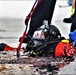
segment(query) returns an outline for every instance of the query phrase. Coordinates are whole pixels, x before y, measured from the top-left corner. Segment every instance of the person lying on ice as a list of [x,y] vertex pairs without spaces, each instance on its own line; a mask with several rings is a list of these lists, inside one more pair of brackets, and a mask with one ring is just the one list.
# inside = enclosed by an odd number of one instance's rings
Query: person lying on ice
[[[69,40],[63,39],[63,40],[61,40],[60,42],[57,43],[57,45],[55,45],[52,54],[50,54],[50,57],[52,55],[56,57],[61,57],[61,56],[72,56],[76,54],[76,30],[74,32],[72,32],[69,34]],[[17,48],[14,48],[6,44],[2,43],[0,44],[0,51],[16,51]],[[48,48],[48,44],[47,47],[48,49],[46,49],[46,52],[48,52],[49,49],[51,51],[52,48],[50,47],[51,49]],[[44,54],[44,50],[41,49],[43,52],[42,53]],[[36,54],[37,52],[35,51],[34,54]],[[47,56],[49,55],[49,53],[47,53]],[[40,50],[38,51],[38,54]],[[52,45],[54,45],[52,44]],[[51,46],[51,45],[50,45]],[[29,51],[29,50],[28,50]]]

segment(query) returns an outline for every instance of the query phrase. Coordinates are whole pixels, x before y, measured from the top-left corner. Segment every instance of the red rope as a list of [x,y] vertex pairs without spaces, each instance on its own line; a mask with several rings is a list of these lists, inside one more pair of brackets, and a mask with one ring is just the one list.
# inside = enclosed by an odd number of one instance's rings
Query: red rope
[[[32,15],[35,10],[39,4],[40,4],[41,0],[38,0],[38,2],[36,6],[34,4],[34,6],[29,14],[26,18],[25,21],[25,25],[28,25],[28,22]],[[26,28],[24,32],[21,40],[18,46],[17,51],[17,56],[19,59],[20,53],[20,49],[25,36],[26,36],[27,26],[26,27]]]
[[34,12],[38,6],[40,4],[41,0],[38,0],[38,2],[36,6],[34,4],[34,6],[31,11],[28,15],[25,20],[25,25],[27,25],[29,21],[29,20]]

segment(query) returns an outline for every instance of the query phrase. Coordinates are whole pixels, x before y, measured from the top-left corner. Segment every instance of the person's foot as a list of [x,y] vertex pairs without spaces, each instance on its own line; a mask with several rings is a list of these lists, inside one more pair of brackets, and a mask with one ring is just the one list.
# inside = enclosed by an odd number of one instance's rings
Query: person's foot
[[4,48],[8,45],[4,43],[0,43],[0,51],[4,51]]
[[63,22],[68,23],[72,23],[72,18],[71,17],[69,18],[64,18]]
[[73,15],[69,18],[64,18],[63,22],[68,23],[72,23],[74,15]]
[[[31,36],[29,35],[28,35],[24,38],[23,43],[27,43],[31,40]],[[19,39],[19,43],[21,41],[22,37],[20,37]]]

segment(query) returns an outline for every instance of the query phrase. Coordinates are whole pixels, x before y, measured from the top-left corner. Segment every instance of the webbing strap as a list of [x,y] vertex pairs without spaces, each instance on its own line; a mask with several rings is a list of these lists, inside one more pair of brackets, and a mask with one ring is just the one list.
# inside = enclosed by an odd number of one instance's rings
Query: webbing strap
[[[39,4],[40,4],[41,0],[36,0],[33,6],[33,7],[28,15],[25,20],[25,25],[27,25],[29,21],[29,20],[31,17],[33,13]],[[37,2],[37,6],[36,4]]]
[[65,45],[64,47],[64,52],[65,56],[67,56],[66,47]]

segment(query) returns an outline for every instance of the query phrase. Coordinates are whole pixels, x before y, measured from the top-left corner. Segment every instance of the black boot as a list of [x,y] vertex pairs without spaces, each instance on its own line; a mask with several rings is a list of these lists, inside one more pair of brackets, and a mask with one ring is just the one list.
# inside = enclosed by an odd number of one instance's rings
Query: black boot
[[[23,43],[27,43],[31,40],[31,36],[30,35],[26,35],[26,36],[23,41]],[[20,37],[19,39],[19,43],[21,41],[22,37]]]
[[74,16],[75,15],[71,15],[71,17],[69,18],[64,18],[63,22],[68,23],[72,23]]
[[8,45],[4,43],[0,43],[0,51],[4,51],[4,48]]

